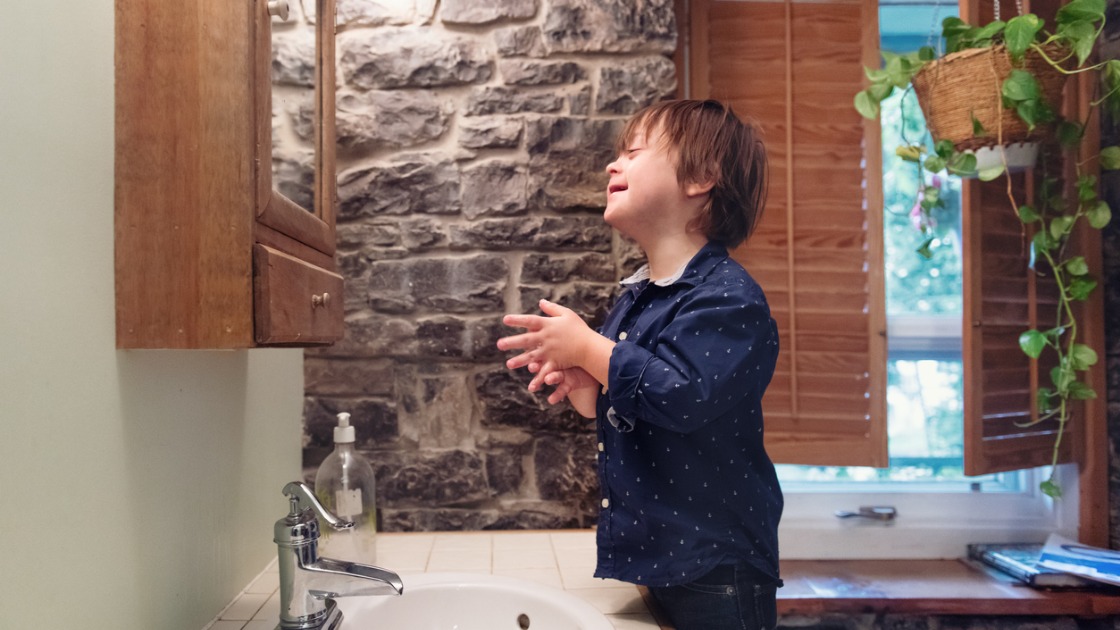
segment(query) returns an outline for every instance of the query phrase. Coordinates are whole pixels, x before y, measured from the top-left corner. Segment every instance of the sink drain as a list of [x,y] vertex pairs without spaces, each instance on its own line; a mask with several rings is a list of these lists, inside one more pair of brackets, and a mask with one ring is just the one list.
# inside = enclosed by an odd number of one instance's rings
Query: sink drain
[[517,619],[518,627],[522,630],[528,630],[530,626],[530,621],[529,616],[523,613],[518,615]]

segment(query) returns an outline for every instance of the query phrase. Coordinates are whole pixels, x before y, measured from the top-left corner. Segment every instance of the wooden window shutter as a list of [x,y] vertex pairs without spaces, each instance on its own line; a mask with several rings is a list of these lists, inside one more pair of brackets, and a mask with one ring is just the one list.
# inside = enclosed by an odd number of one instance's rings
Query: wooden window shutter
[[[1058,426],[1055,420],[1038,421],[1035,398],[1041,380],[1045,386],[1052,363],[1033,362],[1019,349],[1018,336],[1030,328],[1048,329],[1054,326],[1047,323],[1056,310],[1055,288],[1041,268],[1037,274],[1029,268],[1029,239],[1011,204],[1005,178],[990,182],[965,182],[962,209],[963,279],[964,283],[962,349],[965,410],[965,475],[978,475],[1050,464]],[[1019,204],[1032,204],[1031,174],[1015,174],[1012,179],[1012,193]],[[1072,425],[1064,440],[1061,461],[1070,461],[1074,438]]]
[[756,121],[763,131],[770,162],[770,187],[765,214],[750,242],[733,253],[764,287],[780,329],[782,349],[776,373],[764,400],[768,452],[777,463],[886,466],[886,345],[882,252],[880,135],[877,122],[865,122],[852,107],[853,95],[864,87],[863,65],[878,65],[878,5],[874,0],[774,1],[692,0],[688,14],[690,97],[728,101],[742,117]]

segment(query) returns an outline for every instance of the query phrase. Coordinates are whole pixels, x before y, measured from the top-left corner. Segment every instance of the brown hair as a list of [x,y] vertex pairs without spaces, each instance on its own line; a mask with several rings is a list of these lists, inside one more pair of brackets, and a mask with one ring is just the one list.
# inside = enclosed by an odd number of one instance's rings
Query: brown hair
[[616,149],[621,153],[638,132],[643,131],[648,135],[660,130],[663,139],[677,155],[677,179],[680,184],[714,182],[708,205],[692,225],[711,239],[733,248],[749,238],[761,216],[766,199],[768,174],[766,152],[757,129],[739,119],[730,106],[715,100],[674,100],[655,103],[636,113],[627,123],[617,140]]

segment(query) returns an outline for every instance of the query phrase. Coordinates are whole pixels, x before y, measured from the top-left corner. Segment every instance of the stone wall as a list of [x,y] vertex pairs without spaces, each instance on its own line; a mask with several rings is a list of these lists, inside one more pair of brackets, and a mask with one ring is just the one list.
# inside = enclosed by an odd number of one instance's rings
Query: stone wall
[[[592,526],[597,498],[593,423],[525,392],[526,375],[508,372],[495,345],[503,313],[534,311],[540,297],[563,303],[596,322],[602,318],[619,279],[631,271],[636,256],[601,219],[607,177],[603,169],[613,156],[614,139],[629,113],[676,90],[675,70],[670,58],[677,42],[672,0],[397,0],[338,0],[339,263],[346,282],[346,336],[332,348],[307,352],[304,463],[310,476],[331,447],[335,412],[351,411],[360,444],[376,471],[384,531],[580,527]],[[277,146],[277,171],[298,174],[285,193],[307,199],[311,109],[310,28],[302,13],[296,24],[275,26],[274,75],[274,137],[289,139]]]

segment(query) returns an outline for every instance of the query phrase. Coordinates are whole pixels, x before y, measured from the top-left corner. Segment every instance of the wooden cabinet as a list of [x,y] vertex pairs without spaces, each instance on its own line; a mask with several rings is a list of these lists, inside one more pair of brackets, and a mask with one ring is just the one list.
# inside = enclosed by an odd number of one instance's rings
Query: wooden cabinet
[[269,345],[323,345],[340,339],[343,331],[342,279],[334,262],[336,198],[334,145],[334,0],[316,0],[314,183],[310,208],[303,207],[276,191],[272,175],[271,15],[286,8],[267,0],[201,0],[192,3],[157,0],[116,0],[115,235],[117,347],[122,348],[244,348]]

